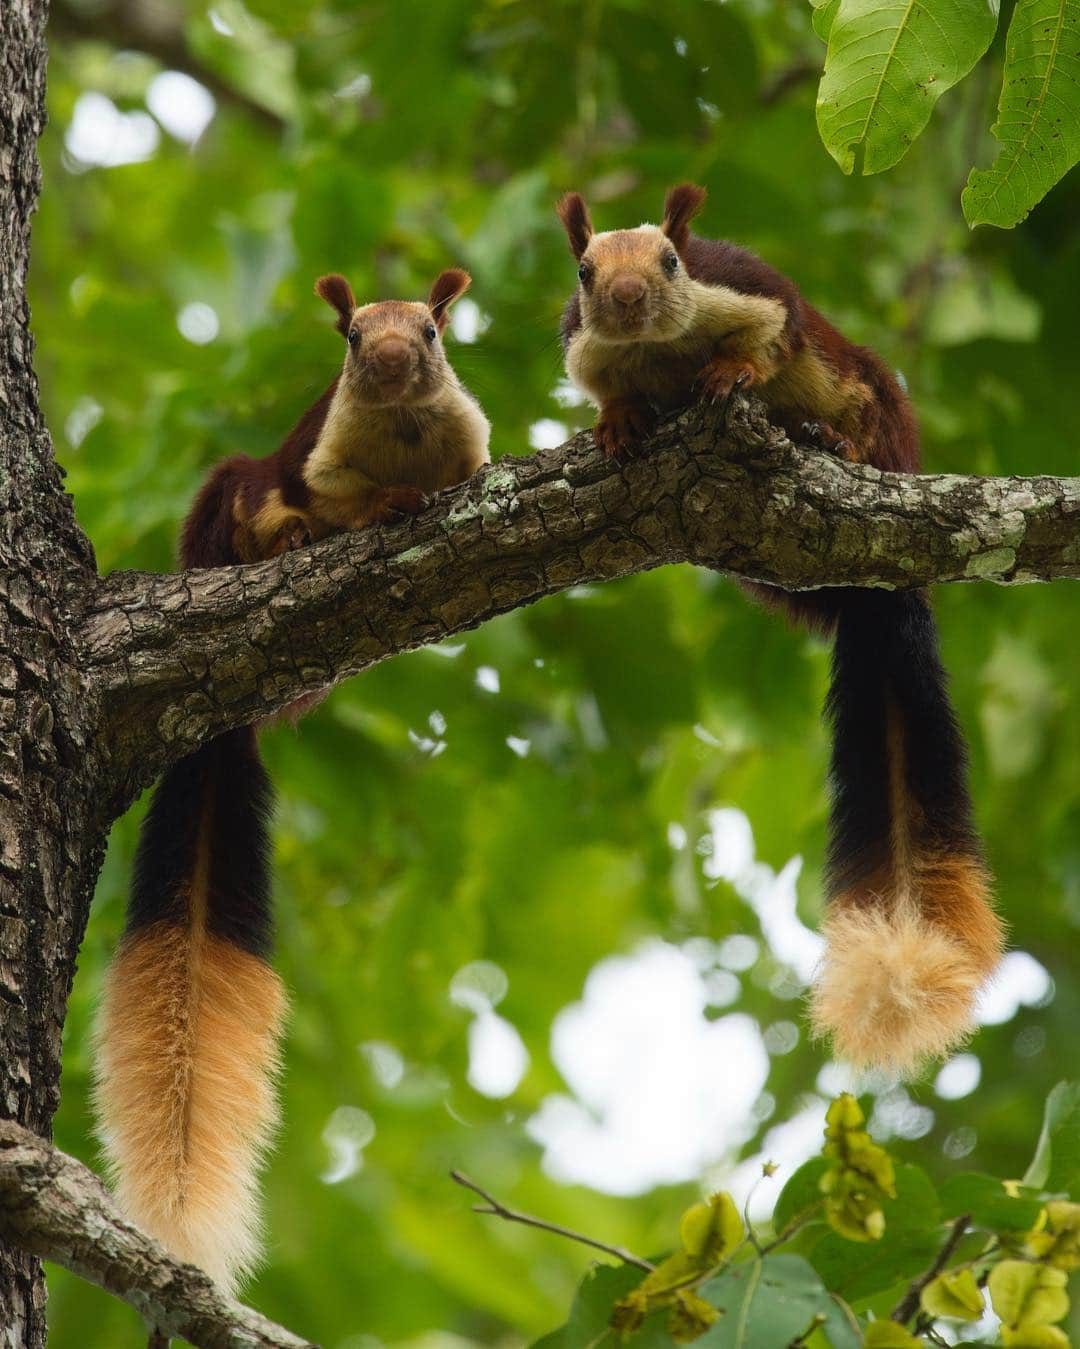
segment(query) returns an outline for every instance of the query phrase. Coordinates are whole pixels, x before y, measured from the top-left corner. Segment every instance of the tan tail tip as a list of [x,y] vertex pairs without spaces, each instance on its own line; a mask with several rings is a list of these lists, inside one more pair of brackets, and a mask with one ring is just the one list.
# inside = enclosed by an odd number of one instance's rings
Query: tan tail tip
[[975,997],[990,970],[970,948],[913,912],[888,914],[873,910],[846,908],[829,916],[823,925],[827,946],[811,997],[811,1015],[815,1034],[830,1038],[838,1055],[858,1068],[877,1067],[909,1075],[929,1059],[943,1056],[961,1044],[974,1028]]

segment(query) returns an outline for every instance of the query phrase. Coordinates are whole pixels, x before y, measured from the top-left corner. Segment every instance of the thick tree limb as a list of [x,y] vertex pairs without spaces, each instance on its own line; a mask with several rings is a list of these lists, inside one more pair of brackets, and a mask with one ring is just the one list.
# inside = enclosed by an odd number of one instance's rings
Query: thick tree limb
[[181,1337],[202,1349],[316,1349],[310,1343],[223,1296],[201,1269],[174,1261],[162,1247],[124,1219],[98,1178],[79,1162],[14,1122],[0,1120],[0,1237],[40,1257],[52,1260],[128,1302],[166,1335]]
[[99,696],[120,769],[137,762],[145,782],[170,760],[223,729],[253,721],[301,695],[363,670],[399,652],[434,642],[573,585],[622,576],[674,562],[689,562],[792,588],[838,585],[922,586],[934,582],[981,579],[1009,583],[1080,576],[1080,479],[892,475],[840,462],[825,453],[797,449],[766,420],[759,403],[739,399],[727,416],[695,407],[661,428],[640,456],[620,467],[596,454],[587,435],[527,458],[506,458],[451,492],[407,526],[361,530],[257,566],[167,575],[119,573],[103,580],[81,617],[82,658],[90,693]]

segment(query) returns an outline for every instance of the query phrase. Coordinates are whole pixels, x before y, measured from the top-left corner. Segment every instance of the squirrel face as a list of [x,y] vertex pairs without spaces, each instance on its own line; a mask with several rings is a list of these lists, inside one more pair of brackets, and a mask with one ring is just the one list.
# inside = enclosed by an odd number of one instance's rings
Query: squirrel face
[[569,239],[571,252],[578,261],[579,297],[582,324],[603,340],[615,343],[642,341],[671,341],[691,326],[694,316],[694,286],[687,274],[680,255],[689,238],[689,222],[705,200],[704,190],[687,183],[668,192],[662,225],[642,225],[635,229],[595,233],[583,198],[575,192],[562,197],[557,209]]
[[348,344],[341,382],[359,401],[372,406],[419,405],[435,401],[444,387],[455,380],[440,338],[448,323],[450,306],[470,285],[469,275],[459,269],[448,269],[436,279],[427,302],[385,301],[358,306],[347,280],[336,273],[319,278],[314,289],[338,312],[337,328]]

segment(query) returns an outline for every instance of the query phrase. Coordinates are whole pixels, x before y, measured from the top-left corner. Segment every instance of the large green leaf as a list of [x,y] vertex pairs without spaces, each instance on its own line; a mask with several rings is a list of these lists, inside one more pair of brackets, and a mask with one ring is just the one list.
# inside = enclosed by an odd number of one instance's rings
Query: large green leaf
[[809,1263],[797,1255],[781,1254],[735,1265],[702,1287],[702,1295],[723,1313],[710,1330],[695,1343],[703,1349],[782,1349],[814,1326],[817,1317],[833,1349],[858,1349],[859,1337],[841,1307],[834,1301]]
[[988,48],[997,24],[997,0],[851,0],[842,0],[828,32],[828,52],[817,100],[817,121],[822,140],[844,172],[878,173],[897,163],[924,128],[939,97],[964,77]]
[[535,1342],[532,1349],[581,1349],[606,1333],[614,1304],[641,1281],[641,1271],[630,1266],[607,1266],[597,1265],[587,1273],[578,1289],[566,1324]]
[[989,224],[1008,229],[1022,220],[1043,197],[1080,159],[1080,0],[1018,0],[1008,31],[1003,85],[993,134],[1001,146],[995,161],[988,170],[973,169],[961,200],[969,225]]
[[959,1174],[948,1179],[941,1188],[940,1195],[944,1217],[957,1218],[964,1214],[970,1215],[973,1225],[998,1232],[1031,1230],[1038,1219],[1043,1204],[1038,1198],[1012,1196],[999,1179],[973,1172]]
[[1080,1083],[1062,1082],[1057,1085],[1047,1098],[1042,1129],[1035,1155],[1024,1177],[1024,1183],[1034,1188],[1066,1193],[1075,1201],[1080,1195]]

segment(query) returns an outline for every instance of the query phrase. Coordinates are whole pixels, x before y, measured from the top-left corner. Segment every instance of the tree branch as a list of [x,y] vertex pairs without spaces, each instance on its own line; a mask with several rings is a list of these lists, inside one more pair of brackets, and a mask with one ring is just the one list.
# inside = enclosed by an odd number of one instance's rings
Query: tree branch
[[473,1211],[480,1214],[497,1216],[507,1221],[523,1224],[599,1250],[614,1257],[624,1263],[632,1265],[649,1272],[655,1268],[652,1264],[622,1247],[606,1243],[547,1220],[509,1208],[483,1188],[459,1171],[451,1170],[450,1177],[459,1185],[474,1192],[486,1201],[484,1205],[473,1205]]
[[737,398],[727,414],[695,406],[661,427],[638,456],[622,466],[600,457],[587,434],[529,457],[507,457],[439,498],[421,517],[399,527],[357,530],[263,564],[170,575],[114,573],[81,601],[80,656],[90,698],[98,699],[119,778],[132,771],[141,785],[214,734],[269,714],[291,700],[363,670],[397,653],[434,642],[576,584],[613,578],[675,562],[688,562],[795,589],[834,585],[923,586],[934,582],[981,579],[1009,583],[1080,576],[1080,478],[991,478],[886,474],[792,446],[755,401]]
[[224,1296],[201,1269],[175,1261],[157,1243],[124,1219],[98,1178],[81,1163],[13,1121],[0,1121],[0,1238],[61,1265],[128,1302],[165,1336],[181,1337],[202,1349],[317,1349],[310,1343]]
[[956,1219],[946,1240],[928,1270],[913,1281],[891,1315],[891,1320],[904,1325],[919,1310],[921,1295],[924,1289],[942,1272],[966,1233],[971,1220],[971,1214],[965,1214]]

